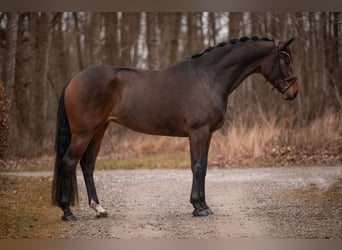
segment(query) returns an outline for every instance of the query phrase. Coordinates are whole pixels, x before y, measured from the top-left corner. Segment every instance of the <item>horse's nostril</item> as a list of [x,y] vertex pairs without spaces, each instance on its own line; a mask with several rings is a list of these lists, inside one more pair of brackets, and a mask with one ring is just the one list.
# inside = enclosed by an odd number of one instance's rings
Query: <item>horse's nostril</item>
[[298,93],[298,91],[296,91],[293,96],[293,99],[297,97]]
[[283,98],[286,100],[294,100],[297,96],[298,92],[297,91],[293,93],[289,93],[289,91],[288,91],[284,94]]

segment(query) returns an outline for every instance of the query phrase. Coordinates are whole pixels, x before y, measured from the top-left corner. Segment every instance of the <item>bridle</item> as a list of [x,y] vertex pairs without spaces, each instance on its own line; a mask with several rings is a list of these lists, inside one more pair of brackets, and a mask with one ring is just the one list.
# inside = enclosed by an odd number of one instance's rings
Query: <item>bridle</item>
[[291,61],[291,56],[285,51],[280,51],[279,47],[280,43],[280,40],[276,39],[274,40],[275,52],[275,58],[274,58],[270,72],[266,78],[266,82],[267,82],[274,69],[275,65],[277,64],[279,69],[279,73],[281,78],[282,79],[274,83],[271,82],[272,86],[273,84],[273,88],[277,89],[279,92],[283,94],[296,82],[297,78],[296,76],[285,77],[280,65],[280,55],[284,55],[290,59]]

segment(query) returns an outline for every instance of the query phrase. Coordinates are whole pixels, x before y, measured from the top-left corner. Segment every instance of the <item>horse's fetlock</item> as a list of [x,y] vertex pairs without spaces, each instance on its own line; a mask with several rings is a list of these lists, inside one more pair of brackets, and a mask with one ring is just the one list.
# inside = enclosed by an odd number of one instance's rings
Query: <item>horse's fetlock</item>
[[200,203],[200,198],[197,196],[191,196],[190,201],[190,203],[194,205],[195,207],[195,205]]

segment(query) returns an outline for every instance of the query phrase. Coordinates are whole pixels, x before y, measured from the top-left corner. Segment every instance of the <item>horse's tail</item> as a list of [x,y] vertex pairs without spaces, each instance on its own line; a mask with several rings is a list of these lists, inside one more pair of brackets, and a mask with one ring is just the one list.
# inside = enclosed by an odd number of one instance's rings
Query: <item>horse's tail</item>
[[71,142],[71,133],[68,119],[65,108],[64,101],[65,91],[68,84],[67,84],[62,91],[59,102],[57,112],[56,132],[55,145],[55,161],[53,182],[52,189],[52,205],[62,206],[61,202],[63,193],[63,189],[72,189],[66,191],[71,193],[66,195],[71,195],[71,199],[72,205],[77,199],[77,190],[76,171],[73,172],[71,188],[66,182],[63,175],[65,169],[63,165],[63,158]]

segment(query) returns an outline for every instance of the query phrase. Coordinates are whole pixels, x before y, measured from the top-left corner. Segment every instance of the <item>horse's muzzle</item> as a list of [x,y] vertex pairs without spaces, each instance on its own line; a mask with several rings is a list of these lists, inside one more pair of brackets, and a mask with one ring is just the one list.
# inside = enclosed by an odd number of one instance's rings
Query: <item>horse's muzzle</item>
[[297,80],[296,82],[292,84],[290,88],[289,88],[284,92],[283,97],[286,100],[294,100],[296,97],[298,93],[298,87]]

